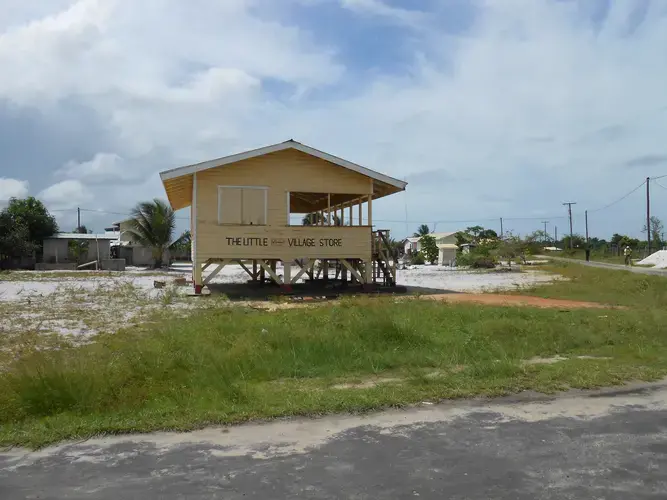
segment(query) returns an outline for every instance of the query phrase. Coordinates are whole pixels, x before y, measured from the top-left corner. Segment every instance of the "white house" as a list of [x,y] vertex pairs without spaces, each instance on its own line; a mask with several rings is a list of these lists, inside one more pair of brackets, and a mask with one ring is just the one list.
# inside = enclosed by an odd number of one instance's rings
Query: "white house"
[[438,256],[438,265],[442,266],[449,265],[453,265],[456,258],[458,247],[456,243],[456,232],[450,232],[448,233],[435,233],[437,247],[439,251]]
[[[428,234],[436,239],[436,244],[439,250],[438,261],[438,265],[450,265],[456,259],[456,253],[458,248],[456,244],[456,232],[441,232]],[[421,249],[420,237],[410,237],[405,239],[404,244],[404,250],[405,254],[419,252]]]
[[[114,241],[112,241],[111,246],[115,247],[114,252],[117,258],[125,258],[127,265],[143,267],[144,266],[153,266],[155,262],[153,255],[152,249],[144,246],[135,241],[133,234],[129,231],[132,227],[132,219],[126,219],[121,221],[112,223],[110,227],[105,228],[105,234],[114,237]],[[163,257],[165,262],[169,262],[169,252],[167,251]]]

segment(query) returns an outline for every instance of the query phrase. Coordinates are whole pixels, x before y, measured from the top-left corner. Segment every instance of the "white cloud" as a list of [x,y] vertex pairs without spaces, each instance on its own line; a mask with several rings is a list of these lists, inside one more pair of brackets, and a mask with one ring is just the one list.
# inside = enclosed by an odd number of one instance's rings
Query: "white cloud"
[[345,8],[364,14],[378,16],[388,20],[415,27],[426,21],[427,15],[420,11],[404,9],[388,5],[381,0],[340,0],[341,5]]
[[43,201],[50,210],[59,210],[74,209],[80,205],[84,205],[94,199],[93,192],[77,180],[67,180],[52,185],[41,191],[37,197]]
[[141,173],[124,162],[123,158],[116,154],[112,153],[98,153],[90,160],[78,163],[71,161],[55,172],[58,175],[90,184],[113,183],[120,183],[135,180],[140,177]]
[[0,177],[0,204],[5,204],[12,198],[25,198],[28,194],[28,189],[29,185],[28,181],[9,178]]

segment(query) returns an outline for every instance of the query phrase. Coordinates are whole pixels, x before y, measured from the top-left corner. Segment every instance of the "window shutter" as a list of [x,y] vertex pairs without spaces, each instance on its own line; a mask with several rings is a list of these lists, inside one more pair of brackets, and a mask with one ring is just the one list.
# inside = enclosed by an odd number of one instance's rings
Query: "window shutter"
[[242,223],[245,225],[262,225],[266,224],[265,216],[266,212],[266,208],[265,204],[266,198],[266,189],[243,189],[242,204]]
[[243,189],[231,187],[219,187],[218,196],[218,222],[221,224],[242,224],[242,209]]

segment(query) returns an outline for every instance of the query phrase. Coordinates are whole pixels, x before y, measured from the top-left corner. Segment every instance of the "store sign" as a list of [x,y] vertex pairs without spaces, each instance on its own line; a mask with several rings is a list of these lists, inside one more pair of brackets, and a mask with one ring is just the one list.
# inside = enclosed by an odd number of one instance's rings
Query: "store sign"
[[343,247],[342,238],[279,238],[257,237],[226,237],[227,246],[248,247],[303,247],[307,248],[324,247]]

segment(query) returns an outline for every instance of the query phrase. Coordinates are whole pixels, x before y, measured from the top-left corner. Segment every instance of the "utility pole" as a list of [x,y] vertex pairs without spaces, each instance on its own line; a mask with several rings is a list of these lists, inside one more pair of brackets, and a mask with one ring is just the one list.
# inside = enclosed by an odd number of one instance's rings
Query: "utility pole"
[[79,232],[79,229],[81,226],[80,209],[81,208],[77,207],[77,232]]
[[585,214],[585,218],[586,236],[586,242],[587,244],[589,243],[589,239],[588,222],[588,212],[586,209]]
[[650,215],[650,177],[646,177],[646,222],[647,234],[648,252],[649,256],[651,252],[651,238]]
[[558,247],[557,246],[558,236],[558,230],[556,225],[554,228],[554,246]]
[[572,251],[573,247],[573,232],[572,215],[572,211],[571,206],[577,202],[566,202],[562,204],[568,206],[568,211],[570,230],[570,248]]
[[503,219],[501,216],[500,221],[500,234],[501,240],[503,237]]
[[542,222],[544,225],[544,235],[543,237],[545,242],[549,241],[548,240],[547,225],[549,221],[542,221]]

